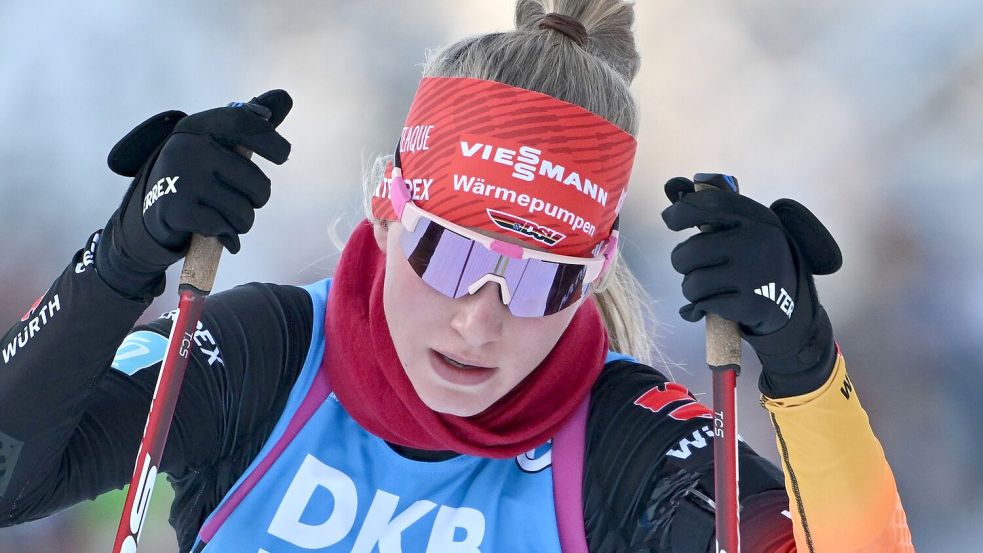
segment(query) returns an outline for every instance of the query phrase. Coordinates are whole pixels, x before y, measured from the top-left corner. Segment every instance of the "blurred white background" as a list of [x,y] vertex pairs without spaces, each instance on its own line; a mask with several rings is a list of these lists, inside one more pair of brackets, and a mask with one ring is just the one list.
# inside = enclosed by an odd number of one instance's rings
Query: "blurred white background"
[[[623,218],[624,254],[654,298],[659,345],[675,377],[699,394],[710,391],[702,356],[702,327],[678,319],[680,277],[669,266],[669,252],[681,238],[662,227],[663,183],[672,176],[725,171],[739,177],[744,193],[766,203],[787,195],[809,206],[839,239],[845,258],[843,271],[818,283],[862,400],[896,474],[918,551],[956,551],[983,540],[980,457],[983,389],[983,221],[983,4],[977,0],[921,1],[834,0],[810,3],[761,0],[719,3],[645,0],[637,5],[636,34],[644,63],[634,85],[643,116],[630,202]],[[314,0],[173,2],[107,0],[31,2],[0,1],[0,231],[3,235],[0,271],[0,327],[10,326],[64,268],[92,231],[102,227],[121,199],[128,181],[109,172],[104,161],[114,142],[143,119],[166,108],[193,112],[248,98],[273,87],[289,90],[296,106],[280,130],[294,144],[290,161],[280,168],[261,161],[274,183],[274,194],[236,256],[224,255],[216,290],[251,281],[306,283],[328,275],[338,257],[327,230],[340,215],[342,236],[360,219],[361,172],[376,153],[391,150],[419,78],[425,49],[446,45],[466,35],[512,28],[512,1],[318,2]],[[119,515],[115,498],[36,523],[0,531],[0,551],[107,550]],[[749,357],[739,382],[741,433],[761,454],[777,459],[770,425],[757,403],[757,363]],[[162,489],[145,540],[146,551],[174,551]],[[149,319],[174,307],[176,275],[171,273],[168,290],[145,315]]]

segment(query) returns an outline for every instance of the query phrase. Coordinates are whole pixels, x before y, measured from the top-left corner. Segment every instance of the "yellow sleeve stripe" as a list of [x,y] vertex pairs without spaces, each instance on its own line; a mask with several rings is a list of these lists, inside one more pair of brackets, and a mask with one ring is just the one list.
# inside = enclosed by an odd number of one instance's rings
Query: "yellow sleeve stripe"
[[797,549],[803,552],[914,552],[909,531],[892,472],[849,378],[843,357],[838,354],[834,369],[828,381],[819,389],[804,395],[777,399],[762,397],[762,404],[769,412],[775,431],[791,505]]

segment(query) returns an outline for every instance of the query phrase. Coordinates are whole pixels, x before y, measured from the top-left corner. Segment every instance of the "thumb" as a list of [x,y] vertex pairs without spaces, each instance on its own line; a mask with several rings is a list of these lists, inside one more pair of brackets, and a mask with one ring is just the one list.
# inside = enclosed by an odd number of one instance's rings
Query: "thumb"
[[291,96],[285,91],[281,89],[275,89],[264,93],[252,99],[247,103],[261,106],[269,110],[271,115],[267,118],[273,127],[277,127],[285,118],[292,108],[293,102]]
[[778,217],[787,234],[798,248],[807,265],[808,272],[817,275],[825,275],[835,273],[842,266],[842,255],[839,246],[829,231],[810,210],[796,201],[786,198],[775,201],[770,208]]
[[180,120],[187,116],[182,111],[166,111],[148,119],[132,130],[116,143],[109,154],[107,162],[113,172],[126,177],[134,177],[162,143],[166,140]]

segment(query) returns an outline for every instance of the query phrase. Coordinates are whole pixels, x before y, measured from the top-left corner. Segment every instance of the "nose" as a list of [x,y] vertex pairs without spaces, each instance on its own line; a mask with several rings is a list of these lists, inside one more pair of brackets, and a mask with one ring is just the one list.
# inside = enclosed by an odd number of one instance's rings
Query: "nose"
[[469,346],[478,347],[497,340],[501,337],[504,321],[509,315],[508,309],[503,303],[499,284],[494,282],[488,282],[475,293],[454,300],[457,308],[451,320],[451,327],[458,332]]

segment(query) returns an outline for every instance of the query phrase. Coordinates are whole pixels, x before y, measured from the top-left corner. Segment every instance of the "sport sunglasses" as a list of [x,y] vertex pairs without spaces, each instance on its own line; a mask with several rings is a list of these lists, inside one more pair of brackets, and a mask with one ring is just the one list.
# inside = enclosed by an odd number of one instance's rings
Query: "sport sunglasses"
[[589,286],[606,274],[615,256],[618,239],[617,220],[601,255],[591,258],[572,257],[537,251],[480,234],[427,212],[413,204],[411,193],[402,176],[397,145],[391,179],[391,204],[404,230],[399,239],[401,249],[413,270],[430,286],[447,297],[456,298],[475,293],[489,281],[499,284],[502,302],[515,317],[540,317],[554,314],[574,304],[586,294]]

